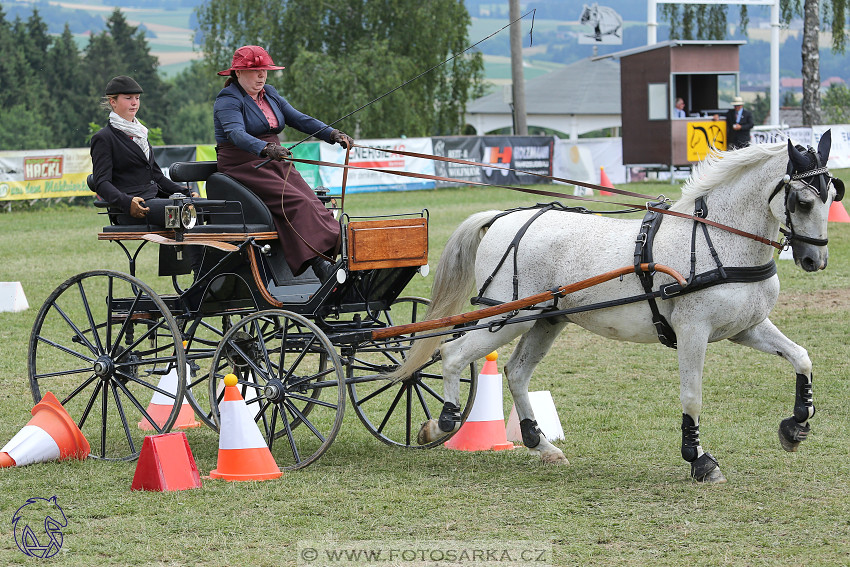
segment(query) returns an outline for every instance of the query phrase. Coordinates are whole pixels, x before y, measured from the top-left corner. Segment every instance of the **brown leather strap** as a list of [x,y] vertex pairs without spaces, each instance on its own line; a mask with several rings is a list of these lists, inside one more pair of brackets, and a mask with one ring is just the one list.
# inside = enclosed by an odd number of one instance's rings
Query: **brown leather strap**
[[[647,203],[641,206],[630,203],[602,200],[572,195],[553,191],[534,189],[516,186],[472,181],[427,174],[368,167],[315,160],[295,158],[286,158],[290,161],[320,166],[365,170],[412,178],[424,179],[476,186],[504,188],[521,192],[558,198],[584,201],[642,209],[672,216],[683,218],[718,228],[774,247],[781,250],[785,247],[780,243],[764,237],[696,216],[654,207]],[[482,163],[439,156],[429,156],[425,153],[416,155],[455,163],[510,170],[520,173],[527,173],[541,177],[578,185],[640,198],[654,200],[655,198],[635,193],[609,188],[587,183],[562,178],[543,176],[509,168],[505,168]],[[410,154],[410,152],[403,152],[395,150],[386,150],[353,144],[357,147],[361,147],[369,149],[377,149],[391,153]]]

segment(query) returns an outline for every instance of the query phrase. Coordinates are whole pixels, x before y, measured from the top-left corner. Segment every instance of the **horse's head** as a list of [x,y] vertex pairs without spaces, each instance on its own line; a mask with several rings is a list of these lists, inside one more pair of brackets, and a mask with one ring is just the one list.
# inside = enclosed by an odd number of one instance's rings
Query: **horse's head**
[[817,149],[793,145],[789,139],[788,146],[789,161],[787,167],[786,174],[772,194],[771,199],[784,189],[784,221],[786,228],[781,229],[792,249],[795,262],[806,271],[812,272],[826,268],[828,258],[827,239],[827,224],[830,205],[834,201],[840,201],[844,194],[844,185],[842,181],[831,176],[826,166],[831,145],[831,131],[827,130],[822,136]]
[[596,3],[592,7],[585,4],[582,11],[580,19],[580,24],[586,24],[592,20],[597,19],[596,14],[598,9]]

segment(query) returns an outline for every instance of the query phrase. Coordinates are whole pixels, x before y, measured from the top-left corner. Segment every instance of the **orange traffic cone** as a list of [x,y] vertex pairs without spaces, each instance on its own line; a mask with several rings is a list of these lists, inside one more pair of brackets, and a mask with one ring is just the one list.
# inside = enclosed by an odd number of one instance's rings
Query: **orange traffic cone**
[[39,403],[31,411],[33,417],[0,451],[0,467],[22,466],[33,463],[74,458],[85,460],[90,452],[90,445],[74,421],[52,392],[47,392]]
[[833,202],[830,207],[828,215],[828,222],[837,222],[846,223],[850,222],[850,216],[846,210],[842,202]]
[[507,441],[503,409],[502,376],[498,371],[496,362],[498,355],[495,351],[486,356],[486,361],[478,379],[476,394],[472,408],[467,419],[456,434],[445,443],[447,448],[466,451],[497,450],[514,449],[513,443]]
[[210,472],[210,477],[233,481],[264,480],[279,478],[282,474],[256,424],[252,419],[248,408],[236,387],[238,380],[235,375],[229,374],[224,378],[225,390],[223,401],[219,404],[220,416],[220,436],[217,469]]
[[[615,188],[607,175],[604,170],[604,167],[600,166],[600,185],[604,187]],[[600,190],[600,195],[612,195],[613,193],[606,191]]]
[[[171,413],[174,403],[174,398],[155,391],[146,410],[160,428],[164,425]],[[202,422],[196,421],[193,409],[184,395],[178,417],[172,428],[184,429],[202,426]],[[174,367],[167,374],[163,375],[158,384],[158,388],[175,396],[177,391],[178,373]],[[144,417],[137,425],[142,431],[151,431],[156,428]],[[190,366],[186,364],[186,376],[189,377],[191,373]],[[187,343],[185,340],[183,344],[185,349]]]

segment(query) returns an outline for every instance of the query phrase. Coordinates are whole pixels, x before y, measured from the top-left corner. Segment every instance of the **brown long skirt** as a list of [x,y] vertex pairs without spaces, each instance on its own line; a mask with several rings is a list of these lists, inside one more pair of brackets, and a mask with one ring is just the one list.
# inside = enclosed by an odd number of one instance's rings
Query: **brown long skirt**
[[[296,170],[290,161],[270,161],[261,167],[254,169],[255,165],[266,160],[230,144],[223,144],[216,147],[218,171],[237,179],[263,200],[270,210],[289,266],[294,275],[298,275],[308,267],[307,261],[319,255],[333,252],[338,243],[340,227],[338,222]],[[272,135],[259,138],[271,142],[278,142],[277,136]]]

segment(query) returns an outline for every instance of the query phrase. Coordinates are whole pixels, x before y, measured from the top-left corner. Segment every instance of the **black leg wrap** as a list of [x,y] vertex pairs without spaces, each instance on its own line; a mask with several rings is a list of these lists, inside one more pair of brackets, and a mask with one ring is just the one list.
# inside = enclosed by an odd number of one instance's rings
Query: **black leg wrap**
[[459,406],[455,405],[450,402],[445,402],[438,421],[439,429],[444,432],[452,432],[461,419]]
[[691,477],[698,481],[704,481],[709,473],[710,473],[719,466],[717,461],[713,456],[706,452],[691,463]]
[[806,440],[811,428],[808,423],[802,424],[798,423],[795,417],[790,417],[781,421],[779,429],[779,436],[782,447],[787,451],[792,452],[796,451],[798,446],[802,441]]
[[542,432],[535,420],[523,419],[520,423],[523,444],[529,448],[535,448],[540,442]]
[[684,460],[692,463],[697,460],[698,448],[700,444],[699,433],[699,427],[689,415],[683,414],[681,427],[682,433],[681,455]]
[[[815,409],[813,403],[812,381],[805,375],[801,374],[797,374],[796,385],[796,391],[794,411],[794,419],[799,423],[805,423],[814,415]],[[809,409],[811,407],[811,416]]]

